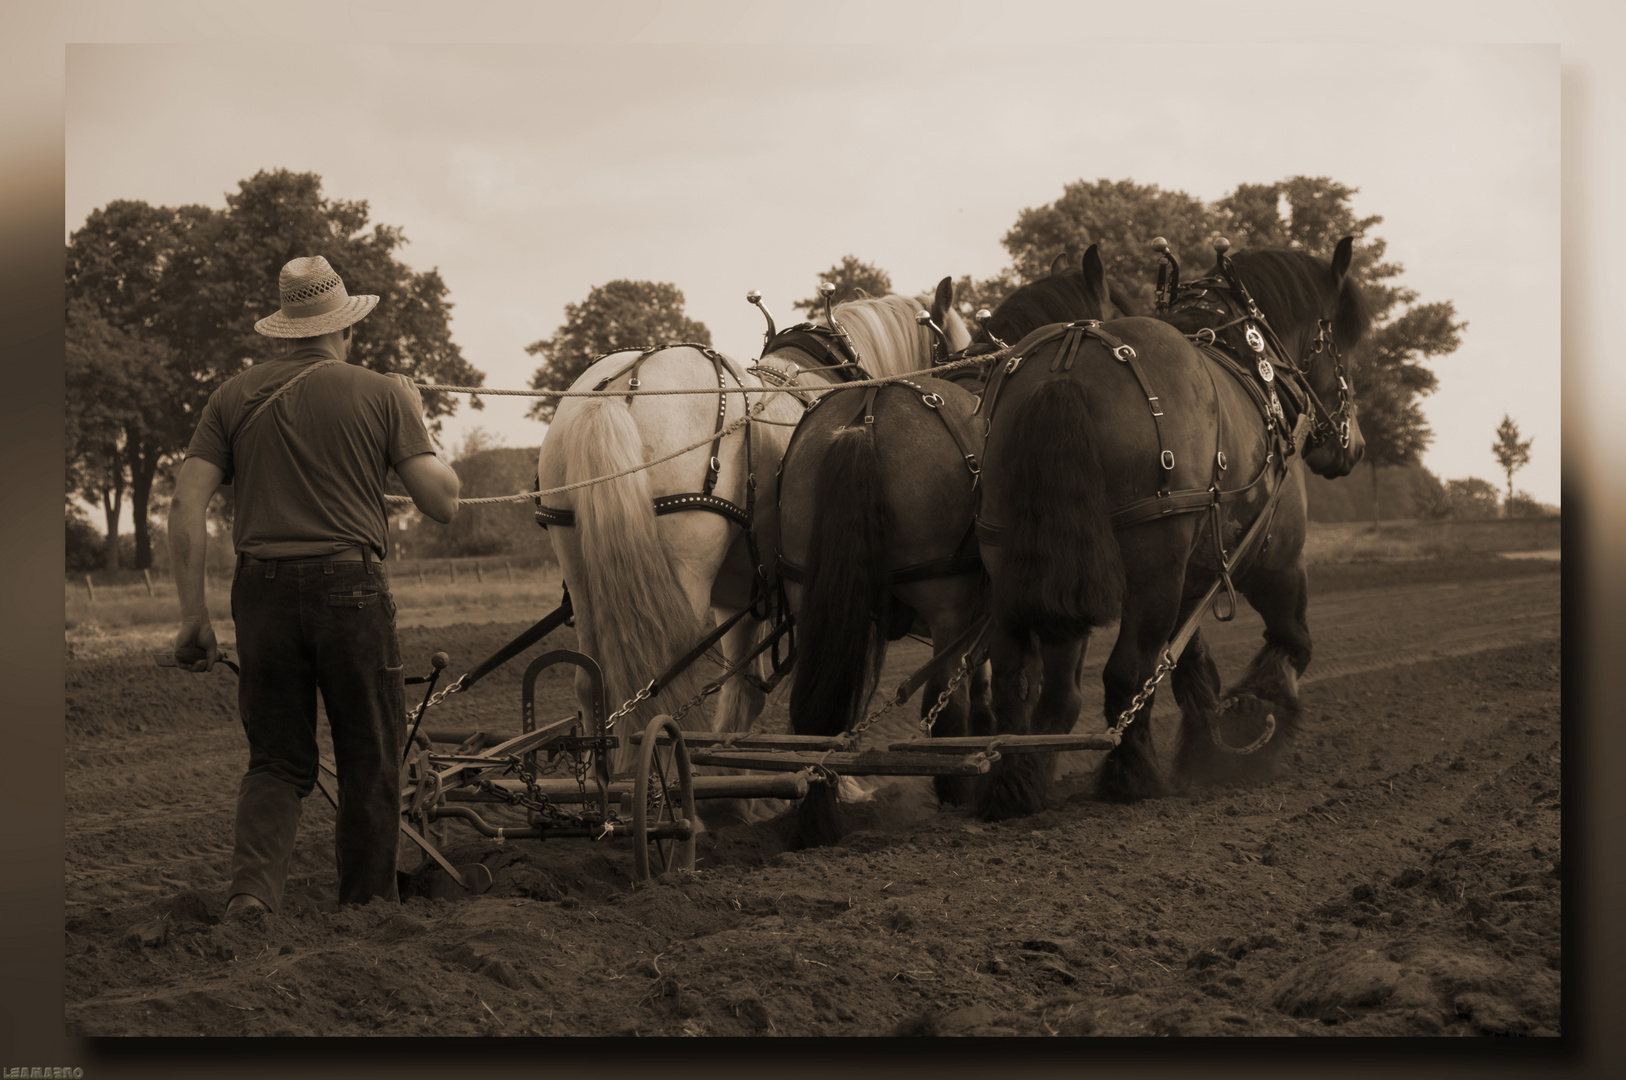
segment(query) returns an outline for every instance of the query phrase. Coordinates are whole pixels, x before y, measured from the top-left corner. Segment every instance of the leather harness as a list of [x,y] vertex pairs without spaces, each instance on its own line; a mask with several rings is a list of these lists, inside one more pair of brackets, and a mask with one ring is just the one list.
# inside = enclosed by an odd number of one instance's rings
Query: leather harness
[[[977,437],[961,420],[941,408],[943,400],[941,396],[910,380],[900,379],[892,383],[866,387],[856,410],[843,428],[863,428],[871,440],[875,439],[875,404],[880,390],[906,386],[914,392],[911,396],[938,416],[954,441],[975,487],[980,477],[980,465],[975,449]],[[892,586],[940,577],[979,572],[982,567],[980,557],[974,550],[967,554],[958,554],[893,569],[889,575]],[[805,581],[807,569],[786,559],[781,552],[776,559],[776,567],[782,579],[798,583]],[[781,462],[781,472],[803,430],[799,425]],[[814,409],[837,397],[839,393],[829,393],[813,405]],[[974,533],[969,528],[960,548],[972,539]]]
[[[719,383],[717,425],[717,432],[711,444],[708,466],[701,491],[663,496],[652,499],[656,516],[691,510],[706,510],[722,515],[749,530],[752,524],[755,489],[755,478],[751,466],[751,438],[748,430],[746,436],[747,474],[747,505],[743,508],[712,493],[720,472],[719,450],[726,419],[728,377],[732,376],[738,386],[744,386],[744,376],[726,356],[706,346],[693,343],[677,343],[652,346],[644,349],[628,364],[598,382],[593,389],[601,392],[612,382],[631,372],[628,391],[637,391],[641,383],[639,376],[643,364],[654,353],[669,349],[686,347],[695,349],[711,361]],[[572,509],[539,506],[535,513],[537,524],[545,529],[551,526],[575,526],[575,515]],[[630,408],[634,399],[630,392],[624,400]]]
[[[1300,431],[1310,425],[1307,388],[1294,385],[1304,377],[1295,364],[1284,362],[1282,345],[1239,283],[1208,279],[1183,287],[1175,310],[1199,310],[1214,315],[1218,328],[1201,330],[1187,339],[1243,387],[1259,412],[1272,444],[1258,475],[1244,486],[1223,492],[1219,485],[1228,464],[1223,453],[1223,431],[1218,428],[1210,486],[1173,490],[1168,486],[1175,464],[1173,452],[1165,447],[1161,406],[1134,348],[1105,330],[1098,320],[1084,320],[1040,328],[1017,345],[1010,360],[994,370],[978,412],[984,416],[984,437],[988,431],[1001,389],[1025,359],[1053,341],[1061,341],[1050,362],[1050,371],[1070,371],[1081,351],[1091,342],[1098,343],[1129,368],[1145,396],[1159,444],[1160,484],[1155,494],[1115,508],[1109,516],[1113,530],[1120,531],[1174,514],[1209,511],[1217,561],[1234,615],[1235,599],[1221,533],[1221,507],[1246,496],[1274,475],[1278,481],[1263,514],[1273,515],[1289,455],[1298,452]],[[997,547],[1004,529],[979,515],[974,526],[978,540]],[[1235,289],[1248,313],[1239,319],[1210,292],[1216,289]],[[1238,359],[1251,353],[1258,359],[1251,370]],[[1292,381],[1275,379],[1278,367],[1292,376]]]

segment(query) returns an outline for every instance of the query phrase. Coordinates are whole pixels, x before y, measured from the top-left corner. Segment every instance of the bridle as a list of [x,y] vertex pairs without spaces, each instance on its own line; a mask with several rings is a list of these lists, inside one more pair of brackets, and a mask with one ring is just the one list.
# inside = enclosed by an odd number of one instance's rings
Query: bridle
[[[1341,448],[1347,450],[1350,444],[1350,431],[1357,407],[1347,368],[1334,336],[1332,319],[1317,318],[1317,334],[1302,359],[1292,360],[1281,339],[1240,280],[1222,247],[1216,245],[1222,277],[1204,278],[1181,285],[1176,277],[1167,290],[1159,286],[1159,306],[1167,311],[1196,309],[1208,311],[1227,320],[1212,328],[1206,327],[1187,337],[1200,347],[1216,347],[1220,332],[1241,325],[1243,341],[1255,360],[1260,377],[1267,385],[1273,382],[1277,369],[1292,377],[1293,386],[1305,396],[1311,423],[1305,446],[1320,446],[1336,435]],[[1338,388],[1338,408],[1329,410],[1311,384],[1309,376],[1316,357],[1330,351]],[[1206,301],[1211,290],[1231,294],[1224,305]],[[1280,414],[1280,406],[1271,388],[1271,409]],[[1232,349],[1241,357],[1248,355],[1232,341]],[[1268,354],[1273,353],[1277,362],[1273,365]],[[1243,312],[1233,317],[1236,308]]]

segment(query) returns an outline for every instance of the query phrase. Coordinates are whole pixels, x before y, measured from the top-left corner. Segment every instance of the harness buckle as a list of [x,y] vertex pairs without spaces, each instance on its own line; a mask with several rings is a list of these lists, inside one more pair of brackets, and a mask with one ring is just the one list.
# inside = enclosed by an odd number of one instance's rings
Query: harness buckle
[[1137,354],[1133,348],[1128,344],[1124,344],[1112,349],[1115,359],[1121,362],[1126,362],[1135,358]]
[[1164,415],[1160,408],[1158,396],[1149,396],[1147,399],[1151,408],[1153,417],[1160,417]]
[[635,376],[629,380],[629,390],[637,390],[641,385],[640,379]]
[[1004,370],[1007,376],[1013,373],[1022,361],[1023,357],[1019,356],[1013,356],[1006,365]]
[[1226,456],[1223,451],[1219,451],[1216,456],[1216,462],[1217,466],[1221,471],[1225,471],[1229,467]]
[[964,454],[965,463],[970,473],[974,476],[980,476],[980,466],[974,454]]
[[714,474],[720,473],[720,462],[717,456],[713,455],[710,459],[709,464],[710,471]]
[[1162,467],[1166,470],[1173,470],[1175,463],[1175,459],[1172,451],[1164,449],[1161,454],[1160,459]]
[[925,405],[930,408],[935,409],[939,408],[944,401],[937,393],[933,392],[924,396],[922,400]]
[[1210,328],[1204,327],[1194,335],[1196,342],[1199,346],[1214,346],[1216,339],[1215,332]]

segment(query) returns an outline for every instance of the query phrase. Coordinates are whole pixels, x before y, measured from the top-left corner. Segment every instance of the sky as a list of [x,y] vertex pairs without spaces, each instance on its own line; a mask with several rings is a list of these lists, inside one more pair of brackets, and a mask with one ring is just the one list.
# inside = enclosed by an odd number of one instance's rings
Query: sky
[[[1533,445],[1514,486],[1547,503],[1560,503],[1560,68],[1556,46],[1380,42],[1271,44],[1268,62],[1244,62],[1206,42],[1082,49],[1074,41],[996,49],[965,37],[919,44],[720,44],[312,45],[290,41],[68,46],[65,85],[65,238],[96,208],[116,199],[220,207],[238,182],[265,168],[319,173],[328,198],[368,201],[373,221],[403,228],[409,243],[398,255],[415,270],[439,269],[453,304],[451,335],[490,388],[525,389],[538,362],[524,347],[557,331],[567,305],[617,277],[675,283],[720,350],[745,361],[758,355],[764,322],[744,296],[755,288],[783,326],[823,271],[850,254],[887,270],[898,291],[924,291],[943,276],[991,276],[1011,263],[1001,240],[1023,210],[1055,202],[1068,182],[1127,179],[1214,200],[1241,184],[1323,175],[1356,189],[1354,212],[1384,218],[1374,229],[1422,302],[1449,300],[1467,326],[1457,352],[1431,361],[1440,389],[1421,403],[1436,438],[1422,460],[1442,480],[1473,476],[1506,485],[1490,446],[1505,413]],[[523,416],[531,398],[487,398],[483,412],[462,408],[444,423],[443,447],[454,451],[474,427],[500,446],[538,446],[545,427]]]

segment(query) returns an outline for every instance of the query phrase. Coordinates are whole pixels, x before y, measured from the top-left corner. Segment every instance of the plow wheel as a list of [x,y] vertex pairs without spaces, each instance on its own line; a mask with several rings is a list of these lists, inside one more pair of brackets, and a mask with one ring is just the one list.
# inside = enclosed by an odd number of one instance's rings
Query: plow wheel
[[[640,749],[640,764],[634,780],[633,805],[633,836],[636,879],[645,880],[674,869],[692,870],[695,863],[695,832],[699,824],[695,808],[690,760],[680,727],[667,715],[654,717],[644,734]],[[662,736],[670,737],[670,743],[662,744]]]

